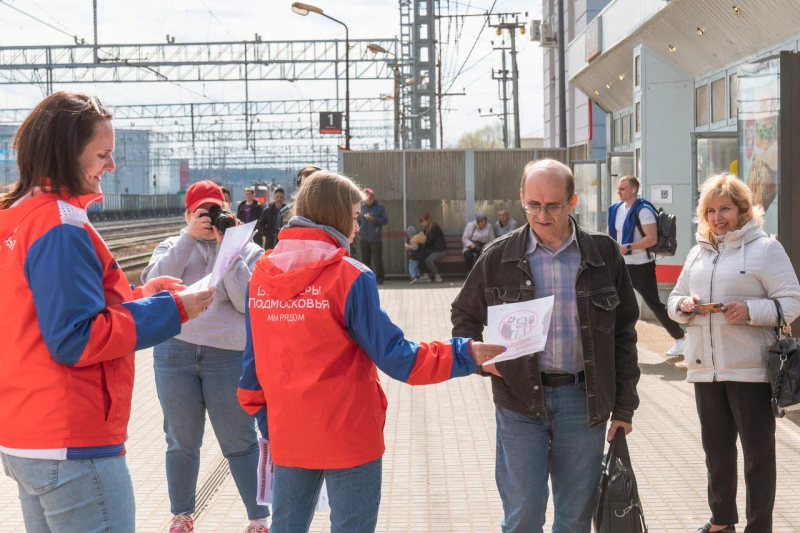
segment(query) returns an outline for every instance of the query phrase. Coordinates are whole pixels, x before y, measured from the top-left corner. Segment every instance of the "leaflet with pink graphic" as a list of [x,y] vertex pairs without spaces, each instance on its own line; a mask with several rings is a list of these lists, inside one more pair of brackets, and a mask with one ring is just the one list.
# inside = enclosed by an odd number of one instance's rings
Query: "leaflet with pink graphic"
[[488,333],[486,342],[506,346],[507,351],[491,360],[490,364],[534,354],[543,350],[546,342],[554,305],[554,297],[550,296],[530,301],[492,306],[488,307]]

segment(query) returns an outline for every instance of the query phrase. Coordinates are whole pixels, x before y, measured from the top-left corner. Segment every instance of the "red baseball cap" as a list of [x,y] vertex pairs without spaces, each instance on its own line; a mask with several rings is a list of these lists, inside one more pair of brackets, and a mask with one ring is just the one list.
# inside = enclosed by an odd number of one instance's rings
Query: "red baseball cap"
[[224,201],[224,196],[221,187],[210,181],[205,180],[194,183],[190,186],[186,192],[185,197],[185,203],[187,208],[193,212],[202,204],[207,203],[211,203],[222,206]]
[[374,191],[370,188],[368,188],[364,191],[366,195],[374,196]]

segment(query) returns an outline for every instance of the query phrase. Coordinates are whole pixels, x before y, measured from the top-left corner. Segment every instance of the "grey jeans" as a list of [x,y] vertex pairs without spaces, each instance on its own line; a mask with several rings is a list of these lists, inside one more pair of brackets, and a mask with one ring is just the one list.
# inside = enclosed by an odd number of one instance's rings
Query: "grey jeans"
[[425,260],[425,264],[430,271],[434,276],[439,275],[438,269],[435,262],[441,261],[446,255],[446,251],[441,251],[439,252],[434,252],[428,255]]

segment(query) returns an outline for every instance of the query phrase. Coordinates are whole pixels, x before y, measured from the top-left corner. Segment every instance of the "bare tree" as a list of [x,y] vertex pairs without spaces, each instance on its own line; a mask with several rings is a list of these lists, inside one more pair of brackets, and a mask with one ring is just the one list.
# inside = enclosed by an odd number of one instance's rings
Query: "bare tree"
[[502,126],[499,122],[492,125],[488,125],[473,131],[465,133],[460,137],[455,148],[466,149],[503,148],[503,135]]

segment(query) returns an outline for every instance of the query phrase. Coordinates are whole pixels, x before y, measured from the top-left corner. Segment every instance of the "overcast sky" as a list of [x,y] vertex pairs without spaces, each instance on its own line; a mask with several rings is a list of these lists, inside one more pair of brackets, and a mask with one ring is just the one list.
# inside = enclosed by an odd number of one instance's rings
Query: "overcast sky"
[[[99,43],[115,44],[162,43],[168,33],[179,42],[252,40],[257,32],[265,40],[324,39],[345,37],[342,27],[319,16],[302,17],[291,13],[291,0],[187,0],[98,0]],[[499,38],[491,28],[486,28],[478,39],[483,21],[482,16],[441,22],[444,87],[449,86],[453,74],[465,65],[452,90],[457,93],[466,87],[467,97],[453,97],[445,104],[444,127],[446,143],[454,143],[462,133],[491,123],[495,119],[479,118],[478,108],[501,109],[497,82],[491,79],[491,70],[500,66],[500,52],[492,52],[492,41],[499,45]],[[71,38],[9,8],[4,3],[14,6],[90,43],[93,35],[91,0],[4,0],[0,5],[0,46],[71,44]],[[309,0],[329,14],[348,23],[352,39],[394,38],[399,35],[399,13],[397,0]],[[531,43],[527,34],[518,38],[520,75],[521,131],[523,136],[542,136],[542,55],[538,43]],[[205,101],[197,94],[169,83],[56,86],[56,89],[80,90],[98,95],[102,101],[112,104],[181,103]],[[250,83],[250,100],[335,98],[335,83],[326,81],[282,82]],[[185,87],[219,101],[244,101],[244,82],[214,82],[209,84],[185,83]],[[0,86],[0,105],[4,108],[31,107],[43,97],[38,86]],[[493,0],[441,0],[444,14],[478,14],[491,7]],[[392,80],[351,82],[351,97],[373,97],[393,92]],[[527,20],[541,17],[541,3],[516,0],[498,0],[494,12],[528,12]],[[466,56],[477,38],[477,44],[468,61]]]

